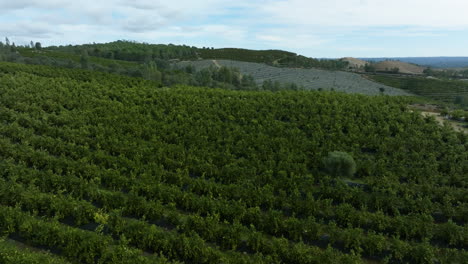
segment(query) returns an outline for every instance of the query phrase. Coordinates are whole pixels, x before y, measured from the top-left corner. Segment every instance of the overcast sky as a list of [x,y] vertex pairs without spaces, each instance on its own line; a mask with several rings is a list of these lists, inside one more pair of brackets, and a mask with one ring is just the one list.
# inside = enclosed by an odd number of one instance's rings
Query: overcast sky
[[41,42],[43,46],[72,44],[109,42],[121,39],[150,43],[179,44],[201,47],[206,46],[218,48],[225,47],[235,47],[257,49],[282,49],[313,57],[346,57],[449,56],[468,56],[468,0],[249,0],[174,0],[168,1],[144,0],[0,0],[0,32],[11,41],[21,45],[28,43],[32,40]]

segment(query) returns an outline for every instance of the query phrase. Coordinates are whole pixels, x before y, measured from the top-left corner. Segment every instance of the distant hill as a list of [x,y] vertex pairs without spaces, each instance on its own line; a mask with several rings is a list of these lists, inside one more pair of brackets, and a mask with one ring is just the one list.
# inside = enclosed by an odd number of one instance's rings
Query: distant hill
[[[468,98],[468,82],[457,80],[449,80],[430,78],[419,76],[402,76],[374,74],[369,74],[367,78],[386,85],[402,89],[414,94],[435,100],[440,102],[451,103],[455,103],[457,97]],[[463,105],[461,101],[458,105]]]
[[317,59],[304,56],[291,52],[280,50],[256,50],[236,48],[223,48],[217,49],[204,47],[200,48],[184,45],[172,45],[140,43],[132,41],[119,40],[110,43],[60,46],[55,46],[47,47],[48,50],[65,53],[71,53],[76,55],[80,55],[85,51],[91,56],[135,62],[144,62],[150,60],[186,60],[209,59],[222,59],[261,63],[279,67],[312,68],[318,68],[330,70],[342,70],[346,69],[347,64],[341,60],[333,59]]
[[388,60],[396,60],[404,62],[409,63],[417,64],[423,66],[428,66],[436,68],[463,68],[468,67],[468,57],[396,57],[392,58],[360,58],[361,60],[368,61],[376,62]]
[[363,70],[365,66],[368,62],[366,61],[351,57],[347,57],[339,59],[347,63],[348,63],[348,69],[357,70]]
[[189,65],[193,65],[198,70],[211,67],[231,67],[238,68],[241,73],[245,75],[251,75],[260,86],[265,81],[277,81],[283,84],[294,83],[309,90],[315,90],[319,89],[328,90],[332,89],[348,93],[358,93],[372,95],[377,95],[381,93],[381,88],[383,88],[385,94],[392,95],[411,95],[402,90],[374,82],[367,79],[358,74],[340,71],[332,71],[313,69],[278,68],[259,63],[255,63],[226,60],[200,60],[198,61],[187,61],[176,63],[178,67],[183,68]]
[[391,69],[398,69],[398,73],[410,74],[414,74],[418,75],[423,74],[423,72],[425,68],[420,66],[399,61],[387,60],[389,61],[383,61],[379,62],[374,65],[377,72],[388,72],[393,70]]
[[248,62],[262,63],[278,67],[309,68],[317,68],[331,70],[345,70],[347,66],[347,62],[335,59],[319,59],[306,57],[295,53],[279,50],[256,50],[233,48],[212,49],[205,48],[196,50],[201,59],[217,59],[232,60]]

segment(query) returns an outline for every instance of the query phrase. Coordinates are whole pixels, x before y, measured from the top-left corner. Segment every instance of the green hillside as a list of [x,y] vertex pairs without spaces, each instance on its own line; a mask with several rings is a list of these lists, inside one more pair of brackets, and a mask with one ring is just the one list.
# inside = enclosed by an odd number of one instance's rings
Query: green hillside
[[172,45],[140,43],[131,41],[118,40],[113,42],[98,44],[71,45],[63,46],[52,46],[46,48],[56,51],[72,53],[79,55],[85,50],[92,56],[128,61],[141,62],[150,59],[161,59],[165,60],[170,59],[197,59],[197,48],[184,45]]
[[[4,249],[16,256],[21,251],[4,244],[5,239],[18,241],[32,249],[20,253],[31,263],[40,258],[51,258],[50,264],[62,259],[74,263],[366,263],[464,263],[468,257],[468,137],[406,108],[409,97],[371,96],[312,91],[237,91],[184,86],[157,88],[154,81],[105,73],[0,62],[0,237],[0,260],[5,259]],[[345,176],[327,166],[322,160],[332,151],[347,152],[356,163],[356,174]],[[52,255],[38,256],[34,248],[49,251]]]
[[438,79],[412,76],[403,76],[381,75],[367,75],[368,78],[377,82],[390,86],[406,90],[411,93],[445,103],[455,103],[460,106],[468,108],[468,82],[457,80]]
[[323,60],[305,57],[291,52],[276,50],[254,50],[231,48],[223,48],[221,49],[200,49],[197,51],[201,59],[215,59],[234,60],[246,62],[262,63],[274,66],[281,67],[306,68],[318,68],[330,70],[344,70],[348,64],[346,62],[339,60]]
[[192,66],[198,71],[220,67],[234,68],[239,70],[240,74],[251,76],[260,87],[264,87],[271,83],[278,83],[284,85],[294,83],[298,87],[308,90],[331,90],[349,93],[357,93],[369,95],[412,95],[406,91],[378,83],[365,78],[358,74],[350,72],[338,71],[331,71],[316,69],[308,69],[286,68],[275,67],[259,63],[246,62],[229,60],[199,60],[195,61],[184,61],[173,64],[182,69],[188,66]]
[[224,59],[251,62],[262,63],[279,67],[312,68],[318,68],[330,70],[341,70],[346,69],[347,63],[340,60],[325,60],[310,58],[290,52],[278,50],[255,50],[232,48],[223,48],[219,49],[190,47],[185,45],[170,45],[141,43],[120,40],[114,42],[99,44],[91,44],[71,46],[47,47],[51,50],[76,54],[80,54],[85,50],[89,55],[98,57],[138,62],[142,62],[149,59],[154,60],[186,60],[209,59]]

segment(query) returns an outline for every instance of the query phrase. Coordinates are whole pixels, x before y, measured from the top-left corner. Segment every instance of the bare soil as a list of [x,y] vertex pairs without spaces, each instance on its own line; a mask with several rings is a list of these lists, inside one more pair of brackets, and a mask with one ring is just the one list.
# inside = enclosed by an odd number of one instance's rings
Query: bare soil
[[218,68],[221,68],[221,66],[218,62],[217,60],[212,60],[213,64]]
[[435,118],[439,125],[444,126],[445,123],[448,123],[454,130],[458,132],[462,132],[466,134],[468,134],[468,128],[464,127],[464,123],[448,119],[440,115],[440,110],[438,106],[437,105],[425,104],[416,104],[410,106],[410,109],[415,109],[419,110],[422,116],[427,117],[431,116]]
[[375,65],[377,71],[389,71],[394,68],[398,68],[399,69],[399,73],[410,74],[420,75],[423,74],[424,68],[419,66],[399,61],[383,61],[376,64]]

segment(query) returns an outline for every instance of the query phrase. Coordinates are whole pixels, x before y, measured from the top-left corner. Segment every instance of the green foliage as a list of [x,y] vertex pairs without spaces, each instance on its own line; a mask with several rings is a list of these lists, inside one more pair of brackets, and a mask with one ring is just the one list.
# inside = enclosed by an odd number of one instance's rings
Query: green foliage
[[[409,263],[439,262],[444,263],[462,263],[467,258],[468,184],[468,137],[407,109],[408,99],[404,97],[371,96],[309,91],[240,91],[183,86],[158,88],[155,81],[93,71],[0,62],[0,233],[34,248],[49,250],[67,261],[75,263],[347,263],[363,263],[361,256],[382,261]],[[337,149],[353,154],[360,183],[340,181],[324,176],[322,158]],[[235,69],[212,69],[199,74],[202,80],[239,82]],[[163,83],[173,76],[176,81],[191,82],[187,69],[178,69],[175,75],[163,75]]]
[[368,75],[367,77],[375,81],[389,86],[406,90],[412,93],[442,102],[451,103],[455,102],[461,106],[463,106],[463,100],[456,100],[456,98],[464,98],[468,93],[468,82],[453,80],[445,80],[414,76],[396,76],[382,75],[376,74],[378,75]]
[[82,53],[80,58],[81,68],[84,69],[88,69],[90,67],[89,62],[89,56],[87,52],[88,51],[83,51],[83,53]]
[[48,47],[49,50],[71,53],[80,54],[85,50],[92,56],[126,61],[143,62],[148,60],[161,59],[167,60],[172,59],[196,59],[196,48],[183,45],[181,46],[169,44],[170,45],[140,43],[131,41],[118,40],[118,41],[102,44],[94,44],[59,46]]
[[[251,75],[254,79],[260,88],[266,87],[266,90],[276,90],[277,86],[281,90],[286,89],[299,90],[303,89],[310,90],[329,90],[333,89],[337,91],[349,93],[359,93],[371,95],[380,95],[379,90],[383,85],[377,83],[366,79],[357,74],[339,71],[326,71],[315,69],[281,68],[258,63],[224,60],[199,60],[197,61],[176,63],[175,66],[180,69],[184,69],[188,65],[192,65],[199,71],[204,69],[211,68],[226,67],[237,70],[244,76]],[[385,87],[385,94],[388,95],[410,95],[402,90],[390,87]],[[276,81],[280,85],[274,85]]]
[[54,256],[52,254],[45,252],[34,252],[32,249],[16,247],[12,241],[8,241],[2,238],[0,241],[0,262],[4,264],[62,264],[71,263],[60,257]]
[[335,177],[351,177],[355,174],[356,170],[356,164],[352,156],[345,152],[338,151],[328,152],[328,156],[323,159],[323,165],[326,171],[331,175]]
[[374,64],[372,63],[366,63],[364,67],[365,72],[371,72],[375,73],[376,72],[376,68]]
[[206,59],[219,59],[243,61],[248,62],[263,63],[274,66],[300,68],[319,68],[331,70],[339,70],[347,68],[347,63],[340,60],[322,60],[310,58],[286,51],[276,50],[253,50],[230,48],[224,48],[222,49],[199,49],[198,52],[201,58]]

